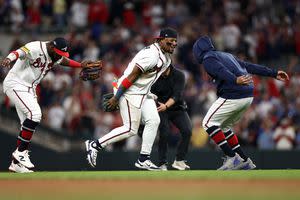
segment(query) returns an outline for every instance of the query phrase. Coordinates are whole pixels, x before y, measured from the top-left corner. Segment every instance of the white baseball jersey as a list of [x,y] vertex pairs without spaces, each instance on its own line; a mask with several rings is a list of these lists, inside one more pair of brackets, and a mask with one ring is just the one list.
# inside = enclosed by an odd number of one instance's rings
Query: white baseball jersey
[[27,44],[19,49],[26,53],[17,59],[15,63],[7,75],[4,81],[4,92],[6,92],[7,88],[14,87],[19,84],[31,88],[35,91],[36,86],[37,86],[47,73],[54,65],[59,64],[62,60],[62,58],[54,63],[52,61],[47,51],[46,44],[48,42],[36,41],[27,43]]
[[133,70],[135,65],[139,67],[142,70],[143,74],[128,88],[124,94],[139,94],[143,95],[148,94],[152,86],[159,77],[167,68],[171,62],[171,58],[169,53],[163,53],[159,47],[158,43],[155,43],[146,47],[139,51],[129,64],[121,78],[119,79],[118,86]]
[[135,66],[138,66],[143,72],[137,80],[128,88],[119,101],[120,112],[123,122],[123,126],[114,129],[98,140],[102,147],[104,147],[110,144],[132,136],[137,134],[140,123],[142,118],[146,121],[143,135],[141,154],[150,155],[160,122],[159,116],[155,102],[152,96],[148,95],[151,87],[163,72],[167,69],[171,62],[171,58],[169,53],[163,53],[157,43],[152,44],[139,51],[129,64],[124,73],[118,82],[118,85],[132,72]]

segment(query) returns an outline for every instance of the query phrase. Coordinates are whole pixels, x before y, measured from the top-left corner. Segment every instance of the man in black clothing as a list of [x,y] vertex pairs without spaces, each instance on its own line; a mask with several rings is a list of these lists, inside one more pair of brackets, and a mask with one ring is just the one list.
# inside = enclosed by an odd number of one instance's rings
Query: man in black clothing
[[183,92],[185,84],[185,77],[183,73],[177,69],[170,65],[168,69],[162,75],[151,88],[151,92],[157,96],[158,111],[160,116],[159,137],[158,147],[159,159],[159,164],[162,170],[167,170],[167,159],[168,137],[170,133],[170,122],[172,122],[179,130],[182,136],[177,149],[176,160],[173,162],[172,167],[179,170],[186,170],[191,168],[186,164],[185,159],[188,149],[192,132],[192,126],[191,121],[187,113],[187,106],[183,98]]

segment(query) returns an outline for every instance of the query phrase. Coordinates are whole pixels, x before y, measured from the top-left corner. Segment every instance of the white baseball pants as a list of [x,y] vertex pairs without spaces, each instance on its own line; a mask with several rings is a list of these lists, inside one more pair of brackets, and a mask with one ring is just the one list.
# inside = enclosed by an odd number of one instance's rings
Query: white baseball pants
[[151,155],[152,148],[157,132],[159,126],[160,120],[155,102],[152,98],[147,98],[142,102],[141,107],[134,106],[127,98],[121,97],[119,101],[120,112],[123,122],[123,126],[116,128],[112,130],[107,134],[102,137],[98,140],[102,147],[105,147],[110,144],[132,136],[137,134],[140,123],[142,117],[145,122],[145,128],[143,134],[143,138],[141,150],[141,154],[146,154]]
[[253,100],[253,97],[244,98],[240,99],[226,99],[219,97],[212,105],[205,116],[202,123],[204,129],[206,130],[210,127],[215,126],[217,126],[221,128],[223,132],[226,132],[231,129],[233,125],[237,122],[250,106]]
[[38,103],[36,94],[35,93],[32,88],[27,87],[22,85],[16,85],[13,87],[9,88],[5,88],[6,94],[9,98],[14,104],[21,124],[23,123],[26,118],[36,122],[40,122],[41,120],[42,114],[41,109]]

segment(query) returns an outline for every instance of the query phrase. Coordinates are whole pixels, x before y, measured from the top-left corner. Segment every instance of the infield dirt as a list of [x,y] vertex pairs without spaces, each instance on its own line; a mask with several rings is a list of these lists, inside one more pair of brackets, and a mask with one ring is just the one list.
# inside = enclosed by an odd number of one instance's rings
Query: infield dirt
[[276,200],[293,200],[300,199],[300,180],[0,180],[0,199],[7,200],[35,200],[39,199],[43,200],[70,199],[74,200],[85,199],[113,199],[132,200],[136,199],[143,200],[157,200],[161,199],[168,200],[170,199],[175,200],[205,199],[210,200],[222,199],[223,200],[243,199],[244,200],[257,199],[265,200],[269,199]]

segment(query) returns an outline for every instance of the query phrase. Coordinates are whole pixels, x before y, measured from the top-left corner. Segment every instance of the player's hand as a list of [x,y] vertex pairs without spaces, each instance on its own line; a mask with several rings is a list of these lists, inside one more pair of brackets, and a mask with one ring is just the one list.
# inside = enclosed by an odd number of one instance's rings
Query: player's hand
[[159,106],[157,107],[157,111],[160,112],[166,111],[167,109],[167,108],[166,104],[164,104],[160,102],[158,102]]
[[279,70],[277,74],[276,79],[282,81],[288,81],[289,79],[289,77],[287,73],[283,71]]
[[107,106],[109,109],[113,109],[117,107],[118,105],[118,101],[115,97],[114,95],[113,97],[108,100],[108,102]]
[[0,66],[5,67],[6,67],[10,68],[11,60],[8,58],[4,58],[2,61],[1,59]]
[[239,85],[248,85],[252,83],[253,83],[252,76],[250,75],[243,75],[238,77],[237,76],[236,83]]

